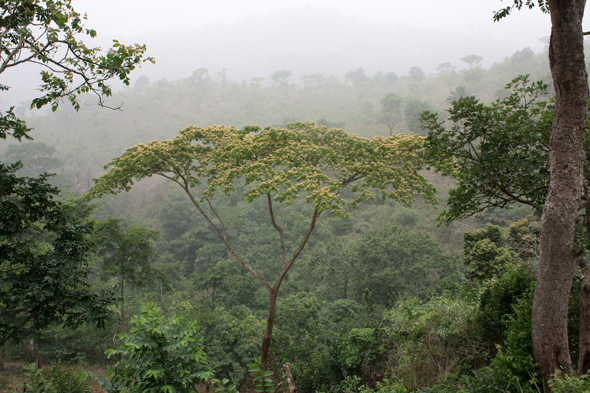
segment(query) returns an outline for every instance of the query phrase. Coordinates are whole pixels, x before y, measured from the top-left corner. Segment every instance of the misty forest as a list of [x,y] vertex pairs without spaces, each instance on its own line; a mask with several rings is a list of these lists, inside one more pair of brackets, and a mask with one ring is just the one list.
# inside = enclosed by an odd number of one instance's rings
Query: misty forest
[[[386,69],[371,74],[360,66],[339,75],[280,69],[236,82],[225,69],[195,68],[187,78],[150,80],[141,70],[154,61],[145,45],[114,42],[106,51],[87,45],[97,33],[85,26],[83,11],[73,8],[70,0],[2,0],[0,73],[32,63],[39,67],[27,72],[41,84],[32,102],[2,102],[0,132],[0,392],[65,393],[102,392],[590,392],[590,276],[589,167],[585,160],[590,148],[587,75],[584,54],[590,51],[580,28],[585,0],[509,2],[500,3],[494,19],[512,18],[511,12],[550,12],[553,36],[543,52],[525,47],[486,67],[478,53],[449,59],[429,74],[418,63],[403,72]],[[0,87],[8,95],[9,78]]]

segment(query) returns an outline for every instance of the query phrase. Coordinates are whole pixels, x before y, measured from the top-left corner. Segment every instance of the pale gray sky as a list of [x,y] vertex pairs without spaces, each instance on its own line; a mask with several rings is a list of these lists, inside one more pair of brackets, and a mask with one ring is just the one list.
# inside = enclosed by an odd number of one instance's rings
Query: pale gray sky
[[509,5],[513,1],[487,0],[287,0],[113,0],[74,0],[77,9],[88,13],[90,23],[100,31],[129,36],[147,33],[170,31],[179,28],[196,28],[216,24],[225,24],[230,25],[244,20],[250,16],[264,16],[274,11],[308,5],[318,9],[336,9],[341,11],[344,16],[349,16],[372,22],[428,28],[442,28],[449,31],[458,30],[465,32],[469,31],[479,34],[493,34],[502,37],[510,36],[516,41],[526,43],[548,33],[550,26],[549,17],[538,10],[525,10],[515,13],[511,17],[500,23],[492,23],[492,13],[504,5]]
[[[537,9],[519,11],[497,24],[492,21],[493,11],[510,4],[513,0],[331,0],[72,0],[77,12],[88,13],[87,27],[98,30],[99,38],[93,42],[87,38],[87,44],[107,47],[114,37],[125,43],[145,43],[148,47],[148,55],[156,57],[157,65],[147,65],[133,74],[134,79],[142,75],[149,77],[152,82],[162,78],[173,80],[190,76],[195,69],[207,68],[213,76],[226,68],[228,80],[241,82],[255,76],[266,77],[278,69],[290,69],[295,75],[318,73],[333,74],[342,80],[344,73],[361,67],[370,75],[378,71],[406,74],[411,66],[421,66],[426,73],[434,72],[439,63],[450,62],[460,68],[465,66],[458,58],[474,53],[482,56],[486,67],[528,46],[538,53],[545,47],[539,40],[550,35],[550,18]],[[39,82],[19,68],[18,73],[3,76],[13,88],[9,94],[2,97],[14,103],[15,94],[20,99]]]
[[197,68],[208,68],[212,74],[226,68],[229,80],[240,81],[256,76],[266,77],[276,69],[289,69],[296,73],[329,73],[340,77],[349,70],[362,67],[370,74],[380,71],[392,71],[402,75],[415,65],[422,67],[426,73],[433,72],[441,62],[451,62],[460,68],[464,66],[458,59],[474,52],[484,58],[485,67],[527,46],[539,53],[545,46],[538,39],[550,35],[550,18],[537,9],[519,11],[500,22],[492,22],[493,11],[513,1],[487,0],[208,0],[75,0],[76,8],[88,13],[88,25],[98,30],[103,39],[118,37],[126,41],[147,43],[150,54],[157,58],[157,66],[143,68],[137,75],[144,74],[153,80],[165,77],[170,80],[188,76]]

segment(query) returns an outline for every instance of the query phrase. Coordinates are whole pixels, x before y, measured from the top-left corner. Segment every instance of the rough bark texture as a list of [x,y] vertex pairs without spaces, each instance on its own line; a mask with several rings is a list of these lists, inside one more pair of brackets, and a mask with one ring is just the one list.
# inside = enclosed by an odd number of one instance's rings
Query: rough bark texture
[[549,59],[556,95],[556,105],[550,142],[550,154],[551,174],[550,187],[541,222],[541,230],[539,272],[533,304],[532,327],[533,353],[546,381],[559,368],[569,374],[574,374],[568,345],[567,324],[568,303],[574,270],[575,251],[574,238],[579,203],[583,192],[583,171],[585,156],[583,143],[584,125],[588,103],[588,89],[583,50],[583,37],[581,25],[586,0],[549,0],[552,25]]
[[[583,274],[583,279],[580,291],[579,310],[579,352],[578,375],[586,374],[590,369],[590,267],[583,258],[579,257],[578,264],[582,270]],[[585,232],[586,236],[590,235],[590,206],[588,194],[588,190],[586,187],[585,192],[586,205],[585,209],[586,225]]]

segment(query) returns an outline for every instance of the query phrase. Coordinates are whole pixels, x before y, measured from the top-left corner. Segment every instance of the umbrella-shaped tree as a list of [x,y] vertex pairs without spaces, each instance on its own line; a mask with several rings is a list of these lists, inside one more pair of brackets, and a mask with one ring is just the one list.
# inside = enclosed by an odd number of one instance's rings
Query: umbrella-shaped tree
[[[410,204],[418,194],[429,202],[434,202],[435,188],[418,172],[422,166],[421,154],[423,138],[416,135],[397,135],[367,139],[347,133],[339,129],[331,129],[311,123],[289,124],[288,129],[248,127],[242,128],[219,126],[186,128],[173,140],[136,145],[104,167],[111,170],[96,180],[90,195],[96,196],[130,190],[135,181],[155,175],[165,177],[181,187],[234,259],[264,286],[269,296],[268,319],[261,352],[262,363],[268,363],[279,289],[287,273],[304,248],[321,214],[327,212],[342,216],[349,216],[349,210],[363,200],[372,199],[376,189],[382,200],[391,199]],[[277,275],[273,281],[261,273],[251,261],[245,260],[233,246],[222,217],[215,211],[211,198],[217,193],[231,194],[240,180],[244,183],[246,201],[250,202],[258,198],[265,199],[269,215],[269,223],[277,232]],[[284,229],[278,222],[274,203],[292,203],[299,197],[303,197],[309,206],[309,222],[293,250],[288,249]],[[346,188],[352,197],[347,201],[341,192]],[[206,187],[197,187],[205,180]]]

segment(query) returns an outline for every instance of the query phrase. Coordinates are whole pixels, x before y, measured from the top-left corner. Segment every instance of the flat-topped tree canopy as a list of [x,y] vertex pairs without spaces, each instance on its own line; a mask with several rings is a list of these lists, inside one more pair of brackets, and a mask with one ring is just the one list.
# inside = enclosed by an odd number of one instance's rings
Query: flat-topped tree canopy
[[[134,183],[144,178],[159,175],[176,182],[184,188],[193,188],[206,178],[208,186],[202,196],[212,196],[219,191],[228,194],[234,191],[234,180],[243,179],[247,187],[246,200],[251,201],[262,195],[273,194],[276,201],[290,203],[304,193],[306,200],[321,211],[329,210],[334,214],[346,216],[345,205],[354,206],[364,199],[373,199],[373,189],[379,190],[382,199],[391,199],[411,204],[417,194],[429,202],[434,202],[435,189],[419,172],[423,165],[420,155],[424,138],[413,134],[401,134],[369,139],[350,134],[340,129],[331,129],[312,123],[293,123],[286,129],[268,127],[264,129],[254,126],[238,129],[232,126],[188,127],[172,140],[134,146],[105,166],[109,171],[95,181],[95,185],[89,192],[94,196],[130,190]],[[347,202],[339,192],[349,184],[356,197]]]

